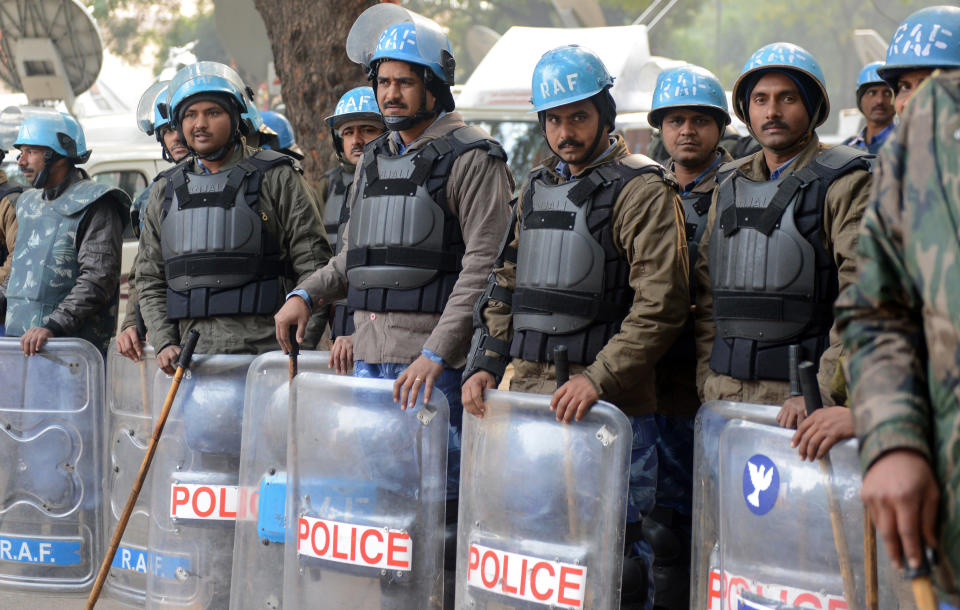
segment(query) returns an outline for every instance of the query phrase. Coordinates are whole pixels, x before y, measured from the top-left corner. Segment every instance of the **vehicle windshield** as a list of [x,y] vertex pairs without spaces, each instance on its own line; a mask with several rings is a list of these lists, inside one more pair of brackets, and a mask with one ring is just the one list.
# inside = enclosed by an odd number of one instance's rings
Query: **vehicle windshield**
[[16,158],[18,151],[14,150],[12,155],[10,152],[1,164],[0,162],[0,170],[4,171],[7,177],[10,182],[25,186],[29,186],[30,184],[22,174],[16,162]]
[[508,164],[516,180],[518,190],[532,168],[538,165],[551,154],[537,122],[511,121],[467,121],[488,131],[494,139],[500,142],[508,156]]

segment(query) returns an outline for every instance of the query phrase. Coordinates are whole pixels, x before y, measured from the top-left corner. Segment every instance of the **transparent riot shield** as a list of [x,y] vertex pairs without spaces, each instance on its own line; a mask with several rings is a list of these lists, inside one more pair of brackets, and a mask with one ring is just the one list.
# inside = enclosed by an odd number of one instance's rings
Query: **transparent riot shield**
[[[865,607],[864,532],[864,510],[859,493],[861,482],[856,442],[852,439],[831,448],[828,463],[802,461],[790,444],[794,431],[777,427],[775,419],[779,407],[715,401],[702,406],[697,417],[695,454],[692,609],[729,610],[767,604],[842,610]],[[898,608],[897,576],[881,547],[878,551],[879,571],[879,608]],[[839,548],[844,549],[847,583],[845,587]]]
[[[150,519],[147,588],[147,608],[173,608],[220,609],[228,606],[234,541],[234,528],[238,507],[238,477],[241,443],[244,383],[253,355],[197,355],[183,380],[167,421],[152,467],[153,478]],[[154,419],[158,416],[171,379],[159,370],[154,383]]]
[[[0,338],[0,491],[0,608],[27,608],[75,607],[87,594],[94,581],[104,549],[102,541],[102,428],[104,365],[100,352],[92,345],[81,339],[51,339],[38,354],[25,359],[18,338]],[[63,597],[79,599],[53,601]]]
[[531,608],[542,607],[619,609],[632,434],[629,422],[620,410],[606,402],[597,402],[579,423],[559,424],[549,406],[550,396],[509,392],[487,391],[485,417],[464,416],[457,556],[456,608]]
[[[278,351],[260,355],[250,366],[246,380],[241,457],[239,476],[239,497],[234,549],[230,609],[235,610],[277,610],[283,607],[283,565],[287,476],[286,471],[289,382],[289,357]],[[329,352],[303,351],[297,360],[299,373],[328,372]]]
[[[107,358],[106,412],[103,420],[105,457],[104,497],[106,501],[104,538],[104,549],[108,546],[123,511],[152,435],[152,410],[153,384],[157,369],[153,347],[143,346],[143,361],[134,362],[119,353],[112,342]],[[151,481],[149,472],[116,554],[104,586],[104,595],[139,606],[144,603],[146,590],[149,517]]]
[[443,394],[435,390],[430,403],[404,411],[392,399],[393,381],[308,373],[298,375],[291,390],[287,461],[289,480],[287,499],[287,523],[284,556],[284,608],[369,609],[440,609],[443,595],[443,549],[449,409]]

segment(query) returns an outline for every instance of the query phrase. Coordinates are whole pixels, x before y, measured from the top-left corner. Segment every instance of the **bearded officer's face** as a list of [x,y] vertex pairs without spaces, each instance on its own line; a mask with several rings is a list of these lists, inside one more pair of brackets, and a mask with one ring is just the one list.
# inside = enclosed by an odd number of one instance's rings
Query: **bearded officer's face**
[[343,141],[343,150],[344,158],[350,163],[356,165],[360,160],[365,145],[383,133],[382,129],[367,122],[361,121],[348,121],[339,128],[339,134]]
[[678,109],[669,111],[664,117],[661,126],[661,131],[664,144],[673,161],[682,167],[698,168],[712,161],[716,156],[715,152],[720,138],[720,127],[711,115],[694,109]]
[[760,78],[750,95],[748,102],[748,111],[751,128],[755,136],[764,148],[774,151],[785,151],[791,149],[805,136],[810,125],[810,118],[804,105],[802,95],[796,83],[788,76],[779,72],[769,72]]
[[214,153],[226,145],[230,139],[232,126],[230,114],[220,105],[211,101],[196,101],[186,108],[181,119],[182,129],[187,145],[201,156]]
[[38,174],[43,171],[45,164],[45,153],[49,150],[45,147],[24,145],[20,147],[20,153],[17,162],[18,167],[21,173],[30,185]]
[[167,150],[176,163],[182,160],[189,152],[180,139],[179,132],[168,127],[162,127],[161,137]]
[[409,63],[403,61],[383,60],[378,64],[376,81],[377,81],[376,95],[379,108],[384,116],[411,117],[418,111],[426,99],[425,106],[427,110],[431,110],[435,107],[436,101],[433,95],[427,91],[422,78]]

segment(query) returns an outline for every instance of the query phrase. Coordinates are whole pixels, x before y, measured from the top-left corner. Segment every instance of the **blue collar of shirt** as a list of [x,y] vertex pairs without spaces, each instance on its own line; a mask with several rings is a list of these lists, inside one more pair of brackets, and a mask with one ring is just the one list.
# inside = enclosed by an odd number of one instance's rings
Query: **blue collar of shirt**
[[783,173],[787,170],[794,160],[798,157],[800,153],[799,153],[793,157],[780,166],[775,170],[771,172],[770,177],[770,181],[773,181],[779,179]]
[[[399,154],[404,154],[409,146],[403,142],[399,132],[396,131],[391,133],[391,136],[394,140],[398,147]],[[447,112],[442,110],[437,116],[431,123],[424,131],[434,124],[437,121],[446,116]]]
[[[720,152],[716,152],[716,158],[711,165],[689,183],[682,186],[679,195],[688,195],[699,183],[703,181],[706,176],[720,164],[722,160],[722,156]],[[672,173],[674,169],[674,163],[671,162],[670,169]]]
[[[566,162],[560,160],[555,167],[555,171],[565,180],[570,180],[572,176],[569,166]],[[614,137],[610,137],[610,146],[600,155],[595,159],[600,159],[606,157],[613,150],[617,143],[617,141]]]
[[892,121],[889,125],[876,134],[871,142],[866,141],[867,126],[864,126],[857,135],[852,138],[849,144],[851,146],[867,150],[872,153],[876,153],[880,147],[891,134],[895,130],[896,122]]

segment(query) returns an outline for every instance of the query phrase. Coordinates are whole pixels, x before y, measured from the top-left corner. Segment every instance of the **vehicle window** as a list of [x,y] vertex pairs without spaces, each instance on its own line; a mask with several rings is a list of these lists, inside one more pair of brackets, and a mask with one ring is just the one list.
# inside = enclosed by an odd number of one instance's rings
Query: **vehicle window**
[[550,153],[548,146],[537,122],[476,121],[472,123],[488,131],[492,137],[501,143],[508,156],[508,164],[515,177],[518,190],[532,168],[541,163]]
[[[119,188],[124,191],[130,196],[131,200],[135,200],[140,193],[147,188],[148,184],[147,179],[141,172],[134,170],[120,170],[122,171],[103,172],[95,174],[91,177],[95,182],[106,185]],[[123,237],[123,241],[136,241],[131,224],[127,223],[124,230]]]
[[[5,173],[9,181],[13,183],[25,186],[29,186],[28,182],[19,171],[19,168],[15,160],[15,155],[11,156],[9,152],[7,157],[0,167]],[[18,151],[12,151],[15,153]]]

